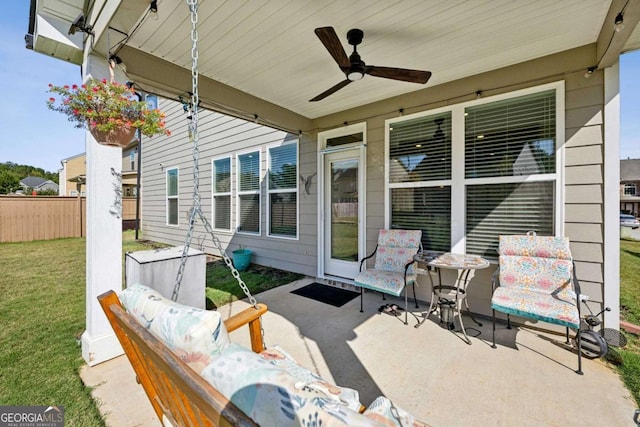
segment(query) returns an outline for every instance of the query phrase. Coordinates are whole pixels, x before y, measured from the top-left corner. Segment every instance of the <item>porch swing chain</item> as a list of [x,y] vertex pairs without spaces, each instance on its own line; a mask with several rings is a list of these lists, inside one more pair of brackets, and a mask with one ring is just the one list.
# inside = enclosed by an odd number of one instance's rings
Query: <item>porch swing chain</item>
[[[202,213],[199,189],[199,160],[198,137],[198,107],[199,103],[198,84],[198,55],[197,44],[198,40],[197,27],[198,16],[197,14],[198,0],[186,0],[190,10],[192,28],[191,33],[192,48],[191,52],[192,58],[192,92],[189,113],[190,120],[189,129],[189,139],[192,145],[193,163],[193,206],[190,211],[189,220],[189,226],[172,296],[172,301],[177,301],[189,250],[197,218],[201,219],[206,230],[210,235],[215,246],[218,250],[227,266],[254,308],[258,307],[257,302],[253,296],[221,244],[206,216]],[[261,333],[264,334],[261,326]]]

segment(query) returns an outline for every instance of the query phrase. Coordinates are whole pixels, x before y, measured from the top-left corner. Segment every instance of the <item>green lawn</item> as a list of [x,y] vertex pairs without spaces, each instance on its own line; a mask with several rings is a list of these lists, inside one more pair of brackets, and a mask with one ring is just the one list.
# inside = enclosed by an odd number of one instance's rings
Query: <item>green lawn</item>
[[[83,384],[78,374],[80,367],[84,364],[78,339],[85,329],[85,238],[71,238],[46,241],[0,244],[0,320],[0,405],[62,405],[65,409],[65,426],[100,426],[104,424],[88,389]],[[207,266],[207,295],[216,306],[243,296],[226,266],[219,263]],[[295,280],[298,276],[252,265],[242,276],[253,293]],[[133,232],[124,232],[122,253],[162,246],[133,240]],[[213,286],[225,289],[218,292]]]
[[[78,340],[85,326],[85,239],[71,238],[45,241],[0,244],[0,296],[0,314],[2,321],[0,331],[0,405],[62,405],[65,409],[65,426],[97,426],[104,425],[93,399],[79,378],[78,372],[83,363]],[[124,246],[128,250],[137,250],[143,246],[129,239]]]
[[[207,264],[206,277],[206,284],[207,308],[212,309],[245,297],[243,292],[237,281],[232,275],[231,271],[227,268],[222,258]],[[239,274],[253,295],[262,292],[280,285],[290,283],[305,276],[298,274],[251,264],[247,270]]]
[[[640,241],[620,240],[620,283],[621,319],[636,324],[640,324]],[[631,334],[626,334],[628,343],[626,347],[617,351],[620,355],[622,362],[618,369],[625,383],[633,395],[638,405],[640,406],[640,338]]]

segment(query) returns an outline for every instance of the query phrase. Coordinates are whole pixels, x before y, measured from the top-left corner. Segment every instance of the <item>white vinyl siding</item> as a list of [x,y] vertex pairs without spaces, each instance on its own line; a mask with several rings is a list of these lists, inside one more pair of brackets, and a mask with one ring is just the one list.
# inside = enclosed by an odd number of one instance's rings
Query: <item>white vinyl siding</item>
[[298,141],[268,148],[269,173],[268,190],[268,232],[270,236],[279,237],[297,238],[298,234]]
[[560,188],[557,171],[561,170],[560,159],[559,119],[562,115],[560,98],[564,96],[561,83],[545,86],[399,118],[387,120],[387,155],[388,169],[386,181],[389,195],[390,228],[422,229],[424,249],[463,252],[495,258],[499,234],[523,234],[534,229],[539,235],[555,235],[561,219],[558,208]]
[[231,231],[231,156],[212,160],[212,199],[213,227],[218,230]]
[[238,225],[237,230],[241,233],[260,234],[261,202],[261,188],[260,184],[261,172],[260,150],[237,155],[237,187]]
[[178,203],[179,199],[178,190],[179,171],[178,168],[172,168],[166,170],[166,217],[167,225],[178,225]]

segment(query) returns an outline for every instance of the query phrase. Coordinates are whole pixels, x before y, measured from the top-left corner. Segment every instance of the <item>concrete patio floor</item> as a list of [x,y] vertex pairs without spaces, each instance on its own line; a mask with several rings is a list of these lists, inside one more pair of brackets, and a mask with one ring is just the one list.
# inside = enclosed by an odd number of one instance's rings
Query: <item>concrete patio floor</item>
[[[506,329],[504,324],[498,324],[498,349],[491,348],[491,322],[481,318],[484,327],[477,327],[467,316],[463,317],[472,343],[468,345],[456,334],[440,326],[434,314],[419,328],[413,328],[418,319],[409,315],[409,326],[403,323],[404,316],[398,318],[377,312],[383,302],[378,294],[365,293],[365,313],[359,313],[359,297],[338,308],[290,293],[314,280],[304,279],[257,295],[258,301],[268,305],[270,312],[262,319],[267,346],[279,344],[302,364],[330,381],[360,391],[360,401],[366,406],[379,395],[385,395],[418,418],[434,426],[631,426],[636,404],[615,371],[600,360],[583,360],[583,376],[575,374],[577,355],[564,346],[564,337],[522,328]],[[108,362],[80,370],[83,381],[92,388],[108,426],[155,426],[160,425],[126,358],[122,356]],[[219,308],[225,318],[249,306],[245,301],[239,301]],[[231,335],[233,341],[249,345],[248,332],[240,330]],[[427,309],[421,304],[420,311]]]

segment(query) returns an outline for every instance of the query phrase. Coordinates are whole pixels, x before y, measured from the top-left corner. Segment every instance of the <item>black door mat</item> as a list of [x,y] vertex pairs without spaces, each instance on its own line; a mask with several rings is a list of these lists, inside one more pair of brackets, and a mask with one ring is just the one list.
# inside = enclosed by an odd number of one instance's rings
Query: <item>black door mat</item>
[[359,293],[314,282],[301,288],[291,291],[291,293],[295,294],[337,307],[340,307],[360,295]]

